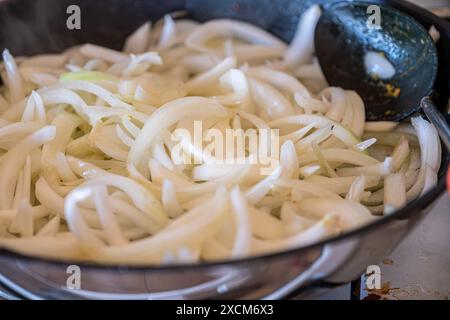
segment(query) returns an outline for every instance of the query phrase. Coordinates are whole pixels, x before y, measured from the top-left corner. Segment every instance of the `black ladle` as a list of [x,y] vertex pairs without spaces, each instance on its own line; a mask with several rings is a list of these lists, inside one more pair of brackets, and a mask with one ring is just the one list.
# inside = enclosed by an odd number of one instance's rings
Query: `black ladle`
[[[368,10],[370,3],[344,1],[330,4],[324,6],[324,11],[316,26],[315,41],[316,53],[323,72],[328,82],[332,85],[354,90],[358,92],[365,102],[367,119],[373,121],[399,121],[405,119],[421,108],[428,118],[434,125],[446,147],[450,151],[450,130],[443,116],[438,110],[429,96],[432,92],[437,73],[438,61],[437,52],[433,41],[424,28],[411,17],[397,10],[381,5],[376,5],[380,10],[380,24],[378,29],[375,21],[371,16],[375,11]],[[394,67],[396,71],[394,76],[387,80],[382,80],[375,76],[368,74],[364,61],[367,52],[374,52],[382,54]]]

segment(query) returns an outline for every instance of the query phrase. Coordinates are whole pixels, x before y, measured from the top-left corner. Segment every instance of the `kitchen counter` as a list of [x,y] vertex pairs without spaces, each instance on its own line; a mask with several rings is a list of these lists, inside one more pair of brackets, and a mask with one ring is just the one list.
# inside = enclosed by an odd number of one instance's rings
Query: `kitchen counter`
[[407,237],[392,254],[386,257],[378,264],[381,270],[381,280],[382,286],[381,290],[367,291],[365,287],[364,275],[359,281],[331,290],[325,290],[321,292],[317,292],[312,295],[300,296],[299,298],[334,300],[365,299],[408,300],[449,300],[450,294],[450,195],[443,195],[436,203],[433,209],[425,218],[418,228]]
[[448,300],[450,296],[450,202],[450,196],[444,194],[435,205],[433,209],[415,231],[408,236],[394,252],[380,263],[382,287],[379,291],[370,293],[362,289],[360,298],[367,298],[370,294],[370,298],[391,299],[428,299]]

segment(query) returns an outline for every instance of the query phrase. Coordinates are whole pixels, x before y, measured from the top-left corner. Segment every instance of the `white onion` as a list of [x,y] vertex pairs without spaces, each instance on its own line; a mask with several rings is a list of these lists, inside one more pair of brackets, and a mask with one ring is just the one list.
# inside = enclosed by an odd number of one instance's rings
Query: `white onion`
[[186,85],[187,92],[193,95],[197,94],[201,94],[203,89],[204,91],[206,86],[207,87],[213,82],[221,77],[224,73],[233,68],[235,68],[236,64],[236,60],[234,57],[230,57],[224,59],[213,68],[204,73],[197,76],[189,81]]
[[259,113],[263,119],[274,120],[285,117],[295,114],[292,104],[277,90],[269,85],[263,82],[259,81],[255,79],[250,79],[250,85],[252,97],[255,102],[259,108]]
[[151,22],[146,22],[130,35],[126,40],[124,46],[123,51],[130,53],[137,54],[142,53],[149,47],[151,27]]
[[16,103],[24,99],[25,95],[22,78],[14,59],[10,54],[9,50],[5,49],[2,54],[3,60],[7,75],[7,84],[11,95],[10,99],[12,104]]
[[384,121],[377,121],[373,122],[366,122],[365,125],[365,131],[374,132],[384,132],[393,130],[398,126],[398,122]]
[[24,165],[27,156],[35,149],[54,138],[56,133],[55,127],[51,126],[47,126],[38,130],[30,135],[21,142],[11,149],[8,152],[2,159],[0,166],[0,175],[3,179],[0,179],[0,209],[10,209],[12,205],[14,180],[19,172],[20,168]]
[[186,40],[186,45],[190,48],[200,51],[208,51],[205,44],[208,40],[213,38],[228,37],[231,35],[254,44],[267,46],[269,48],[285,49],[286,45],[281,41],[263,30],[244,22],[223,19],[219,20],[215,20],[205,23],[194,30]]
[[234,188],[230,194],[231,198],[231,202],[233,210],[236,229],[236,234],[231,255],[232,258],[236,258],[243,257],[247,256],[250,252],[251,246],[251,238],[252,230],[250,216],[249,207],[244,196],[239,189],[239,187]]
[[115,50],[107,48],[92,44],[86,44],[81,47],[80,47],[79,51],[84,55],[89,58],[96,58],[105,60],[109,62],[116,63],[127,58],[127,55]]
[[404,178],[402,174],[396,173],[397,174],[392,174],[385,177],[384,184],[384,214],[389,214],[396,210],[401,208],[405,205],[407,201],[406,196],[406,190],[405,185]]
[[307,9],[300,18],[294,38],[284,56],[284,62],[287,66],[292,67],[300,65],[309,62],[308,60],[312,59],[314,52],[314,35],[315,27],[321,15],[321,10],[318,4]]

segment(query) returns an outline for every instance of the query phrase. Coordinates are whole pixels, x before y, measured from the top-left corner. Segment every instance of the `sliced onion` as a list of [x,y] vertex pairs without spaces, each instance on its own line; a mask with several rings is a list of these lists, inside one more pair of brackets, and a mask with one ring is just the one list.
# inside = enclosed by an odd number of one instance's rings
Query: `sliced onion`
[[260,67],[256,67],[250,68],[247,72],[251,76],[266,82],[274,86],[280,90],[285,90],[293,96],[297,94],[301,95],[303,97],[310,97],[311,95],[307,88],[298,80],[290,75],[286,73],[272,69],[267,67],[262,66]]
[[158,45],[158,49],[163,49],[168,48],[171,44],[175,36],[176,29],[176,25],[174,21],[170,15],[165,15],[164,18],[164,23],[160,37]]
[[[124,52],[89,44],[68,49],[62,54],[13,59],[6,50],[3,94],[0,100],[0,247],[25,253],[102,263],[132,264],[194,263],[212,259],[233,259],[307,245],[369,223],[378,215],[396,210],[430,190],[436,183],[441,157],[440,142],[435,128],[423,118],[413,118],[412,125],[389,122],[366,123],[364,102],[356,92],[329,86],[313,53],[313,30],[305,24],[315,24],[320,16],[319,6],[312,6],[300,19],[297,32],[289,48],[281,41],[259,28],[233,20],[215,20],[202,24],[187,20],[175,21],[168,15],[158,21],[152,33],[149,22],[127,38]],[[257,133],[258,141],[247,135],[247,129]],[[270,132],[272,141],[260,139]],[[216,144],[224,141],[228,150]]]
[[45,67],[54,68],[63,67],[65,64],[67,60],[67,56],[64,54],[40,54],[42,55],[38,55],[31,57],[29,57],[22,62],[20,64],[21,67]]
[[162,193],[162,201],[163,207],[164,209],[171,218],[175,218],[179,216],[183,213],[183,210],[181,206],[178,201],[175,188],[173,184],[170,180],[164,180],[163,184]]
[[22,78],[15,61],[8,49],[4,49],[2,55],[5,68],[7,75],[7,83],[10,93],[10,98],[12,104],[16,103],[24,99],[25,97],[24,87]]
[[[352,164],[358,166],[366,166],[379,164],[379,161],[371,157],[352,150],[338,149],[331,148],[329,149],[323,149],[322,153],[324,157],[327,161],[335,162]],[[317,157],[314,152],[310,152],[305,154],[299,158],[299,164],[302,166],[312,162],[317,161]]]
[[65,81],[75,80],[84,81],[94,82],[105,81],[118,82],[118,78],[115,76],[105,72],[93,71],[76,71],[78,72],[73,72],[65,73],[60,76],[60,80]]
[[[317,175],[313,175],[306,180],[315,184],[331,191],[338,194],[347,194],[358,177],[352,176],[354,177],[341,177],[329,178]],[[377,186],[379,184],[380,178],[379,176],[374,176],[366,175],[368,176],[363,176],[365,181],[365,188],[369,188]]]
[[311,131],[316,125],[315,123],[312,123],[308,125],[291,133],[280,137],[280,142],[283,143],[290,140],[294,142],[294,143],[301,139]]
[[354,180],[346,196],[346,200],[349,200],[357,202],[361,202],[361,201],[363,197],[364,191],[366,187],[366,180],[365,176],[361,175]]
[[125,41],[123,51],[130,53],[136,54],[143,53],[149,46],[150,40],[151,24],[150,22],[146,22],[132,33],[133,34],[129,35]]
[[329,138],[332,132],[332,126],[330,125],[331,126],[326,126],[317,130],[306,137],[295,143],[295,146],[298,154],[300,155],[306,152],[314,150],[313,149],[313,144],[318,144],[324,141]]
[[342,199],[339,195],[329,190],[307,181],[297,180],[291,180],[281,179],[274,182],[276,186],[284,188],[290,188],[299,190],[313,197],[337,199]]
[[326,173],[328,177],[337,177],[336,173],[335,173],[334,169],[332,169],[329,163],[323,154],[320,148],[317,143],[313,142],[312,144],[313,154],[314,152],[316,158],[320,165],[322,170]]
[[366,133],[363,135],[363,139],[368,139],[375,138],[377,141],[377,145],[382,145],[395,147],[402,137],[406,138],[411,147],[418,147],[419,143],[417,137],[413,135],[405,133],[397,132],[379,133],[369,132],[371,133]]
[[438,181],[438,176],[436,172],[430,166],[426,165],[424,182],[424,186],[421,195],[423,195],[425,194],[437,185]]
[[397,174],[392,174],[385,177],[384,184],[384,214],[390,214],[399,209],[405,206],[407,201],[405,184],[403,175],[396,173]]
[[231,69],[236,67],[236,61],[235,57],[228,57],[223,60],[214,67],[206,72],[199,75],[189,81],[186,85],[186,89],[189,94],[194,95],[202,94],[206,90],[204,89],[209,87],[223,75]]
[[317,220],[303,216],[301,214],[296,204],[292,202],[288,201],[283,203],[280,214],[280,218],[283,225],[284,223],[284,233],[291,236],[298,234],[305,231],[312,226],[317,222]]
[[323,218],[328,213],[332,213],[338,217],[340,227],[346,230],[351,230],[369,223],[373,221],[373,217],[367,208],[355,202],[341,199],[307,199],[300,202],[298,207],[304,214],[308,214],[314,217]]
[[[155,196],[141,185],[133,180],[122,176],[109,174],[98,176],[85,182],[86,186],[98,184],[96,183],[107,184],[125,192],[132,200],[136,207],[153,219],[161,225],[165,225],[168,221],[168,219],[162,208],[162,206]],[[71,193],[76,193],[78,189],[76,189]],[[79,187],[83,190],[84,186],[83,185]]]
[[[10,108],[9,102],[7,101],[6,100],[2,94],[0,94],[0,114],[1,114],[6,111],[6,110]],[[2,120],[4,120],[0,118],[0,122]],[[0,126],[1,128],[1,124]]]
[[59,237],[34,237],[19,239],[15,238],[11,239],[0,238],[0,246],[25,254],[32,255],[37,255],[50,258],[65,259],[73,260],[74,259],[79,259],[85,256],[82,251],[76,238],[71,235],[63,238]]
[[392,154],[393,164],[393,169],[396,171],[400,170],[400,169],[402,165],[406,160],[410,153],[409,145],[407,140],[406,139],[402,137],[402,138],[394,149]]
[[10,150],[8,152],[2,159],[0,166],[0,175],[3,179],[0,179],[0,209],[9,209],[12,207],[13,193],[13,185],[14,181],[17,176],[20,169],[24,164],[28,155],[35,149],[45,143],[54,139],[56,132],[56,128],[52,126],[46,126],[30,135]]
[[50,237],[54,236],[58,233],[60,226],[60,217],[57,215],[52,218],[46,225],[39,230],[36,234],[37,237]]
[[189,97],[176,100],[165,105],[153,113],[151,117],[147,120],[138,137],[136,138],[135,143],[131,148],[129,152],[128,161],[129,164],[137,165],[140,170],[144,170],[142,164],[142,157],[145,153],[145,150],[151,146],[152,142],[151,137],[155,137],[163,129],[175,123],[181,119],[188,116],[203,115],[208,115],[222,117],[228,113],[224,109],[213,101],[209,99],[197,97]]
[[281,221],[270,214],[254,207],[250,207],[249,211],[251,223],[251,233],[256,237],[265,240],[277,240],[283,238],[285,235],[285,229]]
[[376,143],[378,141],[374,138],[372,138],[363,141],[353,146],[353,148],[357,151],[363,152],[365,151]]
[[112,63],[116,63],[127,58],[127,55],[115,50],[107,48],[92,44],[86,44],[82,46],[81,46],[79,50],[82,54],[89,58],[96,58],[105,60]]
[[98,85],[86,81],[74,80],[68,80],[70,81],[65,81],[60,84],[66,89],[85,91],[91,93],[97,96],[105,101],[113,107],[128,109],[132,109],[132,107],[126,103],[114,96],[112,93]]
[[330,107],[326,114],[326,117],[334,121],[339,122],[341,121],[343,117],[348,103],[346,94],[344,90],[340,88],[333,87],[329,87],[321,92],[321,96],[326,98],[330,103]]
[[373,122],[367,122],[365,125],[365,131],[372,132],[388,132],[394,130],[399,124],[398,122],[384,121],[377,121]]
[[302,247],[337,234],[340,230],[338,224],[338,218],[332,215],[328,215],[305,231],[296,235],[283,239],[275,241],[265,241],[254,239],[252,245],[252,251],[257,254],[266,254],[276,252],[285,249]]
[[232,69],[227,72],[220,78],[220,82],[222,86],[229,88],[235,92],[239,97],[242,97],[242,101],[240,104],[240,109],[247,112],[254,112],[254,107],[250,97],[250,92],[249,85],[247,79],[245,75],[241,70],[236,69]]
[[242,39],[251,43],[259,45],[263,45],[268,47],[281,49],[282,50],[286,49],[286,45],[280,40],[261,29],[247,23],[234,20],[221,19],[208,22],[203,24],[197,28],[190,34],[186,40],[186,45],[191,49],[203,52],[208,52],[209,50],[206,45],[207,41],[214,38],[225,38],[230,36],[230,34],[237,38]]
[[251,245],[251,239],[252,229],[250,215],[250,211],[249,206],[244,196],[240,191],[239,187],[235,187],[230,193],[231,201],[231,205],[233,209],[234,218],[236,229],[236,234],[231,254],[231,258],[237,258],[246,256],[250,253]]
[[287,66],[292,67],[303,64],[310,61],[314,53],[314,33],[315,27],[321,15],[321,8],[317,5],[313,5],[304,12],[301,17],[298,24],[296,34],[284,56],[284,62]]
[[365,166],[356,167],[348,168],[341,168],[337,169],[337,174],[340,176],[347,176],[368,175],[376,175],[385,176],[390,174],[394,171],[393,164],[393,160],[391,157],[387,157],[383,162],[377,164]]
[[192,184],[194,183],[190,181],[185,177],[179,174],[168,169],[156,160],[151,158],[149,165],[151,176],[152,181],[157,185],[163,185],[165,180],[169,180],[175,187],[180,188],[194,185]]
[[294,108],[290,102],[277,90],[269,85],[263,82],[259,81],[255,79],[250,79],[250,85],[252,97],[256,105],[258,105],[260,114],[263,119],[271,120],[275,120],[281,118],[290,116],[295,114]]
[[283,171],[281,175],[281,178],[285,179],[298,178],[298,171],[299,165],[295,147],[292,141],[288,140],[289,141],[285,141],[281,147],[280,154],[280,161],[282,168],[283,166]]
[[270,191],[273,186],[274,181],[276,181],[281,175],[284,169],[280,166],[274,170],[273,173],[254,186],[250,189],[245,192],[245,195],[247,199],[250,204],[256,204]]
[[296,103],[302,108],[308,112],[312,112],[314,111],[324,113],[328,110],[328,106],[324,103],[318,99],[309,97],[298,93],[297,92],[294,96]]
[[[105,247],[95,259],[98,261],[109,262],[122,261],[125,259],[130,263],[159,263],[163,262],[164,252],[172,252],[181,246],[196,246],[212,236],[218,228],[227,207],[226,198],[226,194],[221,188],[211,200],[198,207],[193,209],[173,222],[171,227],[159,233],[153,237],[135,241],[126,246],[116,247]],[[215,206],[211,207],[214,202]]]
[[300,176],[305,179],[310,176],[315,174],[319,174],[319,173],[321,170],[322,169],[320,165],[310,164],[312,165],[307,165],[300,168],[299,171]]

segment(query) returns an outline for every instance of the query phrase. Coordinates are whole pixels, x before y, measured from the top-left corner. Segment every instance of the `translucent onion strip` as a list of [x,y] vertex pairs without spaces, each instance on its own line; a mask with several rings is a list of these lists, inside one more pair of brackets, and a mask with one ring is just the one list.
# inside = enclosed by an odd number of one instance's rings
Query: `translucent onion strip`
[[22,77],[19,71],[16,63],[14,59],[10,53],[9,50],[5,49],[2,54],[3,60],[7,75],[8,87],[11,95],[10,99],[12,104],[14,104],[24,99],[25,95]]
[[54,139],[56,132],[55,127],[51,126],[47,126],[41,129],[40,129],[29,136],[22,141],[13,148],[9,150],[7,154],[2,159],[0,166],[0,175],[3,179],[0,179],[0,209],[10,209],[12,206],[14,181],[17,176],[20,169],[24,164],[28,155],[34,150],[43,144]]

